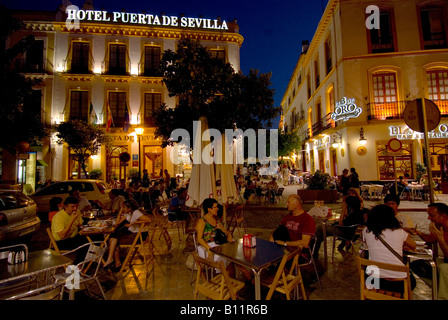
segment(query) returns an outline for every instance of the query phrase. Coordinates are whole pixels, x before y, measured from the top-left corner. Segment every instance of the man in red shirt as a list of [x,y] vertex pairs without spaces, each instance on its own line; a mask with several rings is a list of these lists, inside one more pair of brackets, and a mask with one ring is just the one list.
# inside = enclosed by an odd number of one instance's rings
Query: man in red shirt
[[303,208],[301,198],[297,195],[290,195],[287,200],[287,207],[289,214],[284,217],[280,224],[279,228],[271,235],[270,239],[278,244],[286,246],[307,247],[309,246],[311,238],[315,235],[316,227],[313,217],[306,212]]

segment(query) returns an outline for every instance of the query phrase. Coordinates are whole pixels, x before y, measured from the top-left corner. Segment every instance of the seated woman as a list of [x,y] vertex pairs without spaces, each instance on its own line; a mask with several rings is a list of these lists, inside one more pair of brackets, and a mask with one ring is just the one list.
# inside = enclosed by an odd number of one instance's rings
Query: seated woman
[[60,197],[54,197],[50,199],[50,209],[48,217],[48,220],[51,222],[54,216],[60,211],[64,208],[63,199]]
[[[219,219],[219,205],[216,199],[208,198],[203,201],[204,217],[198,220],[196,225],[198,249],[199,256],[205,258],[213,258],[214,261],[223,261],[224,265],[225,265],[230,277],[235,277],[235,265],[219,255],[214,255],[210,252],[210,248],[220,245],[217,242],[217,229],[221,230],[226,236],[226,240],[230,242],[234,241],[232,235],[226,229]],[[242,267],[238,267],[246,279],[250,280],[253,277],[250,271]]]
[[[416,247],[415,241],[411,238],[407,232],[402,229],[396,217],[393,209],[386,205],[377,205],[371,211],[368,216],[366,227],[362,233],[364,242],[367,246],[369,256],[369,260],[398,265],[404,265],[402,260],[399,260],[397,256],[386,247],[379,239],[380,235],[398,254],[402,255],[404,245],[414,251]],[[379,269],[380,277],[379,281],[380,289],[394,292],[403,293],[404,290],[402,281],[396,281],[396,279],[402,279],[407,276],[402,272],[383,270]],[[411,289],[413,290],[416,285],[416,281],[411,272]]]
[[109,250],[108,257],[104,265],[105,268],[111,267],[114,262],[114,266],[113,271],[117,271],[121,268],[121,264],[119,254],[119,244],[131,244],[139,230],[141,223],[147,222],[151,222],[151,218],[143,214],[139,209],[138,203],[135,200],[131,199],[123,202],[121,209],[116,220],[116,227],[115,232],[110,235],[109,242]]

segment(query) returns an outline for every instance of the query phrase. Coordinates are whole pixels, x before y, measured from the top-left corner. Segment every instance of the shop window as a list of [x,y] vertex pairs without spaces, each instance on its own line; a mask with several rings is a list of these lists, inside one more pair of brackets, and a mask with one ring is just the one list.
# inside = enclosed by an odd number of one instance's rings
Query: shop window
[[[415,178],[414,177],[413,168],[413,157],[412,153],[413,147],[413,142],[402,141],[402,150],[397,153],[392,152],[388,147],[387,142],[377,143],[377,157],[378,169],[380,177],[380,180],[395,180],[395,177],[404,176],[408,173],[411,179]],[[395,161],[395,176],[394,173],[394,159]]]
[[71,72],[71,73],[75,73],[84,74],[89,72],[90,50],[90,44],[87,42],[73,42],[72,49]]
[[144,98],[144,124],[147,126],[154,126],[154,113],[155,109],[161,105],[161,93],[145,93]]
[[433,70],[427,71],[428,99],[433,101],[439,108],[441,113],[447,115],[448,113],[448,68],[443,70]]
[[398,94],[397,91],[396,73],[377,73],[372,76],[373,90],[373,105],[371,102],[371,109],[370,107],[371,116],[376,119],[390,119],[399,118],[401,113],[397,99]]
[[127,99],[126,92],[109,92],[109,104],[112,115],[112,120],[114,128],[115,127],[119,127],[123,126],[125,118],[125,112],[127,105]]
[[145,50],[144,71],[144,76],[157,76],[160,64],[161,55],[161,51],[160,47],[154,46],[145,46]]
[[87,91],[71,91],[70,98],[70,120],[78,120],[87,121],[88,114],[89,100],[89,92]]
[[122,44],[111,44],[109,50],[110,50],[109,55],[109,74],[116,75],[124,75],[127,73],[126,62],[127,50],[126,45]]
[[432,49],[447,48],[447,39],[445,21],[446,17],[444,16],[443,7],[424,7],[420,9],[421,35],[422,41],[422,45],[424,49]]
[[367,31],[368,33],[369,53],[378,53],[393,52],[395,51],[394,40],[394,30],[393,11],[381,10],[380,15],[380,29],[372,29]]

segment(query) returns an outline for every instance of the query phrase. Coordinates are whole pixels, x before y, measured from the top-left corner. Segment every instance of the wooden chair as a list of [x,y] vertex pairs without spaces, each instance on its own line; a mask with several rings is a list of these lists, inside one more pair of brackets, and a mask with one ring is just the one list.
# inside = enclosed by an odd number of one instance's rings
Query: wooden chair
[[[217,262],[207,259],[201,258],[197,252],[192,253],[198,269],[194,293],[194,298],[196,301],[199,293],[213,300],[227,300],[229,299],[236,300],[238,291],[244,287],[244,283],[229,276],[223,262],[221,261]],[[207,276],[207,272],[211,267],[218,272],[216,276],[209,278]]]
[[[304,287],[303,281],[298,263],[299,258],[301,250],[300,248],[296,248],[293,252],[288,251],[284,254],[273,280],[269,285],[269,291],[266,297],[266,300],[270,300],[272,297],[275,291],[279,292],[286,295],[287,300],[291,300],[291,292],[296,289],[297,286],[300,286],[300,290],[302,295],[305,301],[307,299],[306,294]],[[292,264],[289,266],[287,266],[287,262],[292,260]]]
[[154,223],[149,226],[149,234],[151,235],[148,235],[149,240],[155,249],[157,248],[154,245],[154,238],[157,232],[159,232],[159,235],[158,240],[159,240],[163,237],[167,245],[167,251],[171,250],[172,244],[172,240],[170,234],[169,236],[168,227],[168,222],[167,218],[163,215],[159,208],[156,207],[153,211],[153,216],[152,214],[153,222]]
[[[120,276],[123,272],[126,267],[131,265],[135,255],[140,250],[140,257],[143,257],[143,262],[148,272],[148,267],[151,262],[153,262],[154,257],[151,244],[148,238],[144,240],[141,232],[147,231],[148,223],[141,223],[139,230],[136,234],[133,241],[131,245],[119,245],[122,247],[129,248],[128,252],[120,270],[118,274]],[[145,251],[145,243],[148,247]]]
[[49,247],[49,249],[53,250],[59,253],[59,254],[64,253],[70,251],[68,250],[60,250],[57,245],[55,238],[54,238],[50,227],[47,227],[46,230],[47,234],[49,237],[50,242]]
[[[357,256],[358,270],[360,282],[360,296],[361,300],[369,299],[370,300],[412,300],[412,292],[410,282],[410,276],[409,265],[400,265],[390,264],[364,259]],[[367,288],[366,284],[365,269],[368,266],[373,266],[390,271],[395,271],[407,273],[407,277],[402,279],[396,279],[397,282],[403,282],[404,290],[403,294],[398,293],[385,290],[373,288]]]
[[[248,232],[245,223],[244,215],[243,206],[240,206],[230,205],[227,210],[228,216],[231,219],[228,223],[229,232],[233,235],[235,230],[238,229],[238,234],[239,236],[243,235]],[[242,235],[241,233],[242,230]]]

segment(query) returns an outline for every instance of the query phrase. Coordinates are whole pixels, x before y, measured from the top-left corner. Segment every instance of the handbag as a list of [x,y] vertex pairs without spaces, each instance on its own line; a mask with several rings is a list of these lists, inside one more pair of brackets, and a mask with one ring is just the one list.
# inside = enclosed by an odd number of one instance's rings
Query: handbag
[[221,229],[217,228],[215,228],[214,242],[219,245],[220,245],[224,244],[228,242],[227,237],[227,236]]

